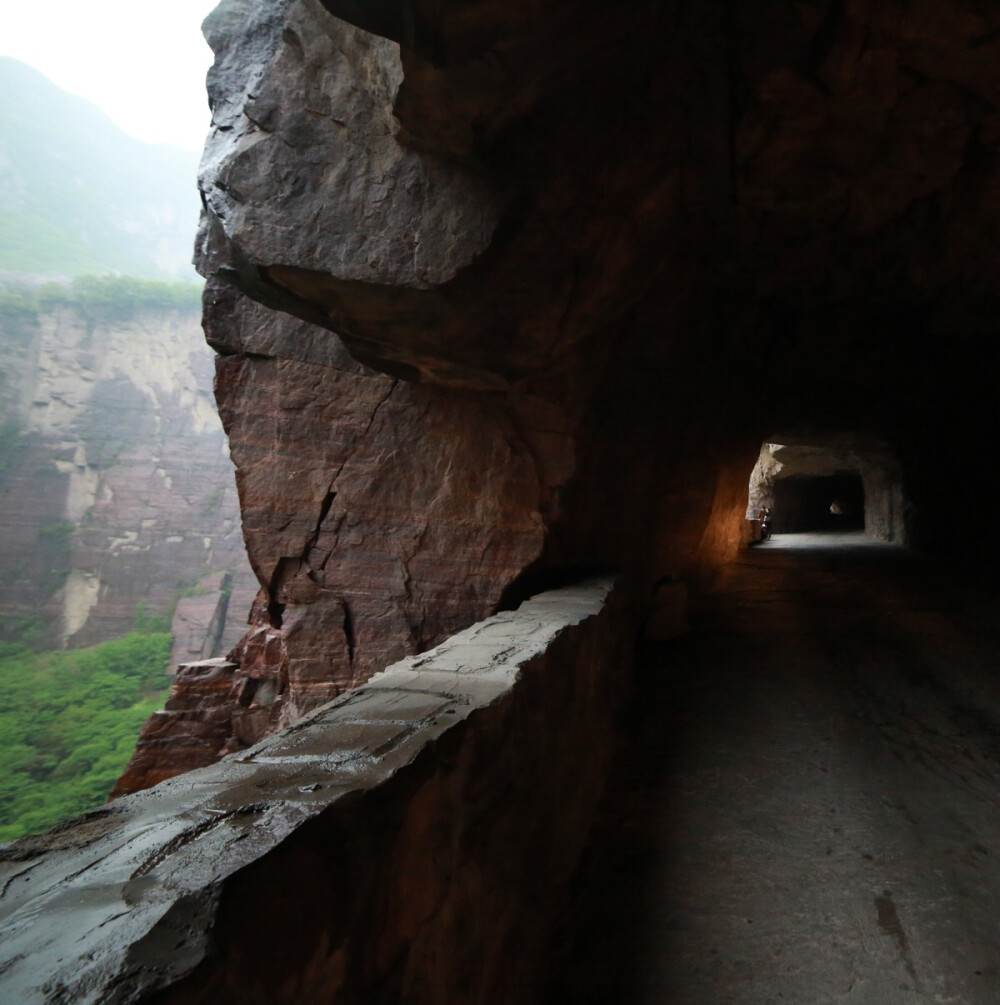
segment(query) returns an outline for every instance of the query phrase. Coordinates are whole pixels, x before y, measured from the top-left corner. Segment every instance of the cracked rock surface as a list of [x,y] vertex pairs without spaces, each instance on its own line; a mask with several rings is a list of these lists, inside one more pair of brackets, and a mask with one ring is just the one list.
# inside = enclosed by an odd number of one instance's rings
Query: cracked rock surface
[[949,550],[971,557],[998,552],[996,466],[972,462],[995,453],[997,231],[1000,226],[1000,22],[996,11],[971,1],[722,3],[487,0],[361,4],[348,0],[226,0],[206,25],[217,58],[209,83],[214,120],[200,177],[206,207],[196,255],[208,282],[204,325],[220,360],[217,398],[234,446],[251,560],[262,586],[230,694],[231,721],[217,752],[236,749],[397,659],[573,570],[624,570],[639,610],[660,582],[704,582],[741,542],[748,476],[763,442],[807,443],[861,435],[886,446],[893,459],[891,485],[869,477],[887,512],[870,524],[881,536],[933,548],[947,525]]

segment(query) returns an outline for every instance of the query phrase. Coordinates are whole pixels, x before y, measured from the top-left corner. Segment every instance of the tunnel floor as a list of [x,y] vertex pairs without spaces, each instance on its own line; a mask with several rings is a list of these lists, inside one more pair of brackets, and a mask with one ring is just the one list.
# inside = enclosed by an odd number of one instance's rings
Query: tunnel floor
[[722,1005],[726,1003],[995,1003],[1000,1000],[1000,657],[995,604],[920,565],[901,549],[879,546],[853,535],[809,543],[802,534],[756,547],[726,571],[719,591],[699,602],[689,637],[641,651],[635,697],[594,836],[554,942],[544,1001]]

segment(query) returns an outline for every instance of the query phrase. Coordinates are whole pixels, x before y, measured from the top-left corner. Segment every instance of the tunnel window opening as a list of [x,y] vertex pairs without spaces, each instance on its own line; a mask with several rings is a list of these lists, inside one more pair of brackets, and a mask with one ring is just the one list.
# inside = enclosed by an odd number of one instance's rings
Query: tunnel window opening
[[771,531],[776,534],[791,534],[829,531],[858,532],[865,530],[865,505],[863,484],[860,475],[855,472],[843,471],[825,476],[793,476],[775,481],[774,488],[774,500]]

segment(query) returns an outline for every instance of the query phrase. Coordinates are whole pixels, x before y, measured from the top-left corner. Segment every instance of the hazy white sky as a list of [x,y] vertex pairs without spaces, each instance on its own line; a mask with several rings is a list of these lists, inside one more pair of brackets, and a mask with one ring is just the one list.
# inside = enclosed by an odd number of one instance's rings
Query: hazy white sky
[[211,63],[211,53],[200,32],[201,21],[216,6],[217,0],[31,0],[0,4],[3,11],[0,53],[33,65],[63,89],[94,102],[126,132],[148,142],[167,143],[200,151],[210,120],[204,86],[205,73]]

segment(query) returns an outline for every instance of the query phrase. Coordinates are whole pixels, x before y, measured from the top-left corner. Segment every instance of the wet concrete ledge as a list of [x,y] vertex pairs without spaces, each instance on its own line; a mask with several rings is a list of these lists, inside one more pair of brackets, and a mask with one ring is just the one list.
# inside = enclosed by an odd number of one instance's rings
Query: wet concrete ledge
[[528,995],[549,921],[581,851],[608,768],[616,711],[625,690],[628,660],[620,606],[607,579],[545,593],[460,633],[428,653],[402,661],[279,734],[209,767],[181,775],[37,837],[25,838],[0,850],[0,1000],[24,1002],[431,1001],[523,1001]]

